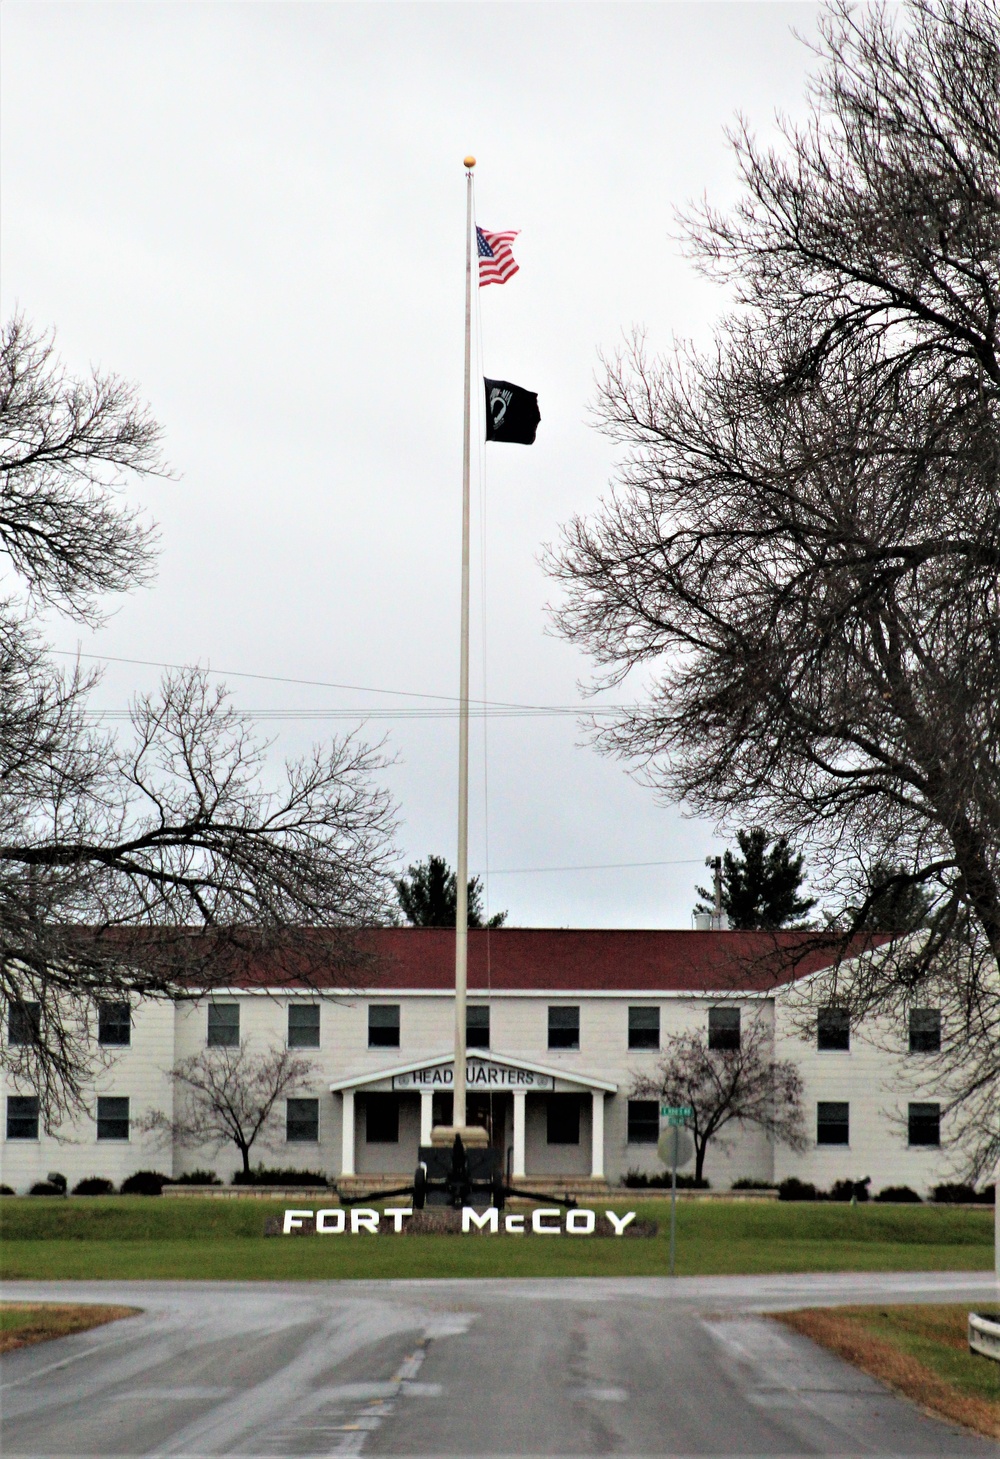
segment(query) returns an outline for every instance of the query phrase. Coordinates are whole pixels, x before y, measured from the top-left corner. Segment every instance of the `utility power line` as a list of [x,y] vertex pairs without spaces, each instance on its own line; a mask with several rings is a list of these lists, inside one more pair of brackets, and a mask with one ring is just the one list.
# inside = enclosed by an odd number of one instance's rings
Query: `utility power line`
[[[68,657],[181,671],[202,667],[204,672],[229,678],[245,678],[265,682],[334,689],[398,697],[439,700],[454,708],[435,710],[426,708],[409,712],[415,717],[431,717],[435,714],[445,717],[457,712],[460,697],[428,691],[410,691],[327,681],[322,681],[174,663],[66,650],[52,649],[52,653]],[[638,705],[595,705],[557,706],[471,699],[472,712],[508,712],[515,715],[587,715],[597,713],[616,714],[643,707]],[[347,710],[264,710],[247,712],[258,718],[304,718],[407,717],[404,711],[375,708]],[[128,718],[128,710],[93,711],[105,718]]]
[[[490,869],[488,876],[556,873],[619,869],[625,869],[693,865],[704,865],[704,858],[689,858],[679,860],[651,861],[563,866]],[[479,871],[478,876],[486,875],[486,871]]]

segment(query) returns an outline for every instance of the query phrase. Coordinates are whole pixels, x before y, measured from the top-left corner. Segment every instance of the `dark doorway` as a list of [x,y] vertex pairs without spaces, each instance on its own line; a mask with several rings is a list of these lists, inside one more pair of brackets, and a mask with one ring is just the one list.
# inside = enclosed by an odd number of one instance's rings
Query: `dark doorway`
[[469,1125],[480,1125],[486,1128],[491,1146],[501,1150],[505,1149],[507,1114],[511,1098],[509,1094],[501,1093],[469,1093],[467,1097],[467,1117]]

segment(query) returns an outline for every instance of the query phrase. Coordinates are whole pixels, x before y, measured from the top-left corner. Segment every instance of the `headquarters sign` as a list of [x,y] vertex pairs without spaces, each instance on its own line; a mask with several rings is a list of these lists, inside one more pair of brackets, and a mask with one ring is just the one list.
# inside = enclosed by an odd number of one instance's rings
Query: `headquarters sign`
[[[530,1070],[510,1066],[490,1060],[470,1058],[467,1063],[466,1083],[469,1091],[550,1091],[554,1089],[554,1077]],[[454,1064],[437,1064],[393,1075],[392,1084],[393,1090],[412,1090],[451,1091],[454,1081]]]

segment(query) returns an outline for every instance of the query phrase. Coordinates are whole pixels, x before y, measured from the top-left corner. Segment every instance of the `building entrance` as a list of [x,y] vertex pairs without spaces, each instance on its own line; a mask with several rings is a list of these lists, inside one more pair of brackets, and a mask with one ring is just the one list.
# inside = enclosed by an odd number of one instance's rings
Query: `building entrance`
[[[471,1093],[467,1093],[467,1122],[471,1125],[480,1125],[487,1130],[490,1145],[506,1153],[510,1140],[510,1129],[512,1125],[512,1096],[509,1092],[481,1093]],[[453,1121],[453,1097],[450,1093],[438,1092],[433,1095],[433,1125],[450,1125]]]

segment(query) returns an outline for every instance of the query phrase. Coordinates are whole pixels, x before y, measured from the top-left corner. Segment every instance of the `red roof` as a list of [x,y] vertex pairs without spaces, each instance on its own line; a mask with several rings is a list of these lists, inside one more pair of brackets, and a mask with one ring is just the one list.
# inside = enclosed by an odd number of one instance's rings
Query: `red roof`
[[[694,992],[761,991],[799,978],[835,962],[838,949],[831,938],[817,932],[710,932],[679,930],[614,930],[507,928],[469,931],[468,987],[479,994],[490,990]],[[368,930],[358,935],[361,948],[371,957],[357,980],[367,989],[451,989],[454,984],[455,934],[453,929],[401,927]],[[258,964],[251,975],[238,981],[250,984],[300,982]],[[330,968],[330,984],[352,982],[351,976]],[[328,980],[314,974],[300,981],[316,986]]]

